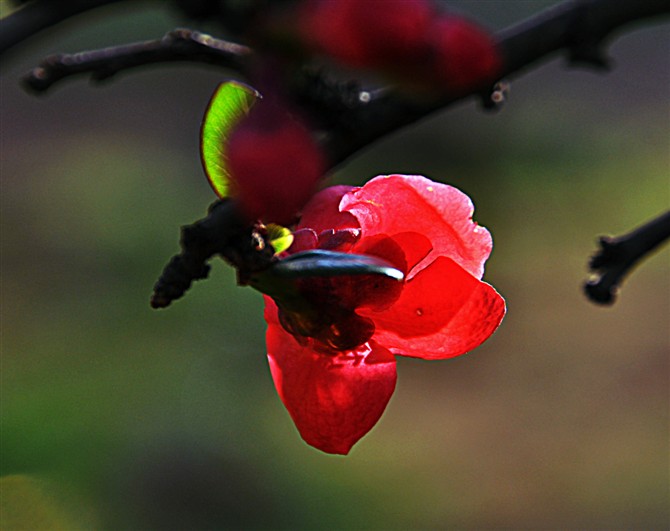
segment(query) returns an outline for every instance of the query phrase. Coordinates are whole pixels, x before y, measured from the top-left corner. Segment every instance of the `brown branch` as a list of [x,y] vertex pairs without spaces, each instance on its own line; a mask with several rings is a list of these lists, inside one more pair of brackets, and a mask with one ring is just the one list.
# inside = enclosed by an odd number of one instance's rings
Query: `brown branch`
[[272,262],[275,253],[271,245],[267,242],[265,228],[260,225],[249,224],[239,214],[234,201],[224,199],[216,202],[210,207],[207,216],[191,225],[182,227],[180,244],[181,252],[173,257],[165,267],[154,287],[150,303],[153,308],[164,308],[183,296],[195,280],[207,278],[210,268],[207,262],[217,254],[238,270],[238,283],[244,285],[248,283],[250,275],[257,271],[267,269]]
[[155,63],[183,61],[200,62],[238,71],[243,71],[245,58],[251,54],[251,50],[245,46],[214,38],[208,35],[186,29],[176,29],[168,33],[161,39],[73,54],[65,54],[55,55],[47,58],[24,78],[24,83],[35,92],[43,92],[62,79],[73,75],[90,74],[95,81],[106,79],[123,70]]
[[57,3],[49,0],[41,0],[27,3],[7,16],[0,19],[0,55],[4,54],[6,51],[42,30],[57,24],[68,18],[105,5],[115,3],[121,0],[64,0]]
[[616,293],[624,278],[643,257],[657,248],[670,237],[670,210],[664,214],[628,233],[615,238],[609,237],[601,237],[599,241],[601,249],[591,258],[589,265],[590,270],[599,273],[599,277],[589,281],[584,285],[585,292],[592,301],[601,304],[610,304],[614,302]]

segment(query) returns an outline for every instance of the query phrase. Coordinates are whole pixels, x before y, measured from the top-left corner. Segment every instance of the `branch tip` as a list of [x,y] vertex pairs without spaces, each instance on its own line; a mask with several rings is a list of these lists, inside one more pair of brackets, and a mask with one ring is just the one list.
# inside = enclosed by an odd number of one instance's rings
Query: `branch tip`
[[584,288],[586,295],[590,300],[599,304],[612,304],[623,280],[637,264],[641,259],[657,248],[670,237],[670,210],[647,223],[628,233],[618,237],[603,236],[599,238],[599,250],[589,259],[589,269],[599,275],[585,283]]
[[584,291],[588,298],[593,302],[603,305],[612,305],[615,301],[618,290],[611,286],[609,286],[597,279],[593,279],[584,284]]
[[178,28],[168,32],[159,39],[71,54],[58,54],[47,57],[23,78],[23,84],[32,91],[38,93],[47,91],[50,87],[64,78],[87,73],[94,81],[100,81],[111,77],[123,70],[155,63],[182,61],[200,62],[214,65],[244,73],[246,63],[251,51],[248,47],[216,38],[206,34],[183,28]]

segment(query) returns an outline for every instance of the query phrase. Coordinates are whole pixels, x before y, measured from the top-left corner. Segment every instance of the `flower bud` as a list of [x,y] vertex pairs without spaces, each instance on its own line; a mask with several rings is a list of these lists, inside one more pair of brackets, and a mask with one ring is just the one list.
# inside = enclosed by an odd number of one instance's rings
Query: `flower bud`
[[313,193],[318,182],[325,170],[325,158],[307,126],[298,118],[290,114],[284,107],[269,101],[263,101],[253,108],[248,117],[241,122],[230,135],[227,148],[228,166],[238,200],[244,214],[251,218],[282,224],[290,224],[300,209]]
[[355,67],[390,68],[397,64],[414,61],[424,45],[424,36],[429,29],[431,20],[434,15],[430,2],[423,0],[387,0],[383,1],[337,0],[307,1],[299,20],[301,31],[307,42],[320,51],[347,65]]
[[473,23],[460,17],[450,16],[444,16],[434,22],[430,38],[435,60],[435,72],[439,81],[452,90],[463,90],[496,80],[502,66],[502,60],[492,38],[484,29]]

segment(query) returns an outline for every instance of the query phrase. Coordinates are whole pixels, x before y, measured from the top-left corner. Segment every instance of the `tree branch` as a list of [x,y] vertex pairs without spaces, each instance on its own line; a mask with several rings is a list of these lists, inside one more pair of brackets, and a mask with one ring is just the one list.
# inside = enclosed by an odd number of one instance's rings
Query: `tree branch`
[[[670,0],[647,0],[640,2],[625,0],[570,0],[548,9],[523,22],[501,31],[495,36],[504,58],[505,66],[499,77],[509,77],[561,50],[566,50],[571,64],[585,64],[598,68],[608,65],[603,50],[605,39],[618,29],[637,21],[670,13]],[[380,138],[469,96],[480,95],[486,107],[495,107],[502,93],[492,80],[487,84],[459,92],[449,93],[431,101],[409,99],[391,88],[373,91],[359,90],[352,96],[351,85],[339,84],[345,90],[324,90],[323,80],[310,73],[300,87],[299,99],[317,111],[316,115],[325,120],[326,130],[324,145],[333,167],[340,164],[360,150]],[[46,60],[27,77],[26,82],[33,90],[44,91],[65,76],[92,72],[94,79],[104,79],[124,69],[151,63],[187,60],[212,64],[240,71],[245,71],[245,62],[252,53],[249,48],[186,30],[177,30],[167,34],[163,39],[71,55],[54,56]]]
[[[523,22],[499,32],[495,36],[504,58],[505,65],[500,77],[507,78],[561,50],[566,50],[571,64],[584,64],[602,69],[607,63],[603,50],[604,42],[614,31],[627,25],[647,18],[670,14],[670,0],[645,0],[641,2],[632,2],[628,0],[579,0],[563,2],[538,14]],[[411,101],[394,91],[386,90],[373,93],[361,94],[358,104],[345,118],[344,125],[331,131],[326,144],[334,165],[340,164],[364,147],[382,137],[429,115],[469,96],[478,94],[483,97],[485,106],[491,106],[491,94],[498,95],[491,87],[493,80],[489,86],[474,87],[466,92],[446,94],[434,101],[426,102]],[[357,124],[354,128],[347,126],[352,123]]]
[[238,270],[238,283],[243,286],[249,282],[249,276],[255,272],[267,269],[274,259],[274,250],[266,238],[267,234],[264,226],[257,224],[249,224],[239,214],[234,201],[224,199],[216,202],[210,207],[206,217],[188,226],[182,227],[180,244],[182,250],[169,261],[155,285],[150,303],[153,308],[165,308],[175,300],[181,298],[190,287],[194,281],[206,278],[210,268],[207,263],[214,255],[219,255]]
[[91,74],[93,79],[98,80],[107,79],[122,70],[154,63],[182,61],[200,62],[238,71],[244,71],[244,60],[253,52],[245,46],[214,38],[208,35],[186,29],[177,29],[169,32],[161,39],[73,54],[65,54],[55,55],[47,58],[24,78],[24,82],[32,91],[43,92],[50,88],[53,84],[66,77],[81,74]]
[[670,210],[664,214],[631,232],[615,238],[607,237],[601,237],[599,241],[601,249],[590,259],[589,266],[590,270],[601,274],[598,278],[589,281],[583,286],[587,295],[593,302],[601,304],[610,304],[614,302],[617,291],[624,278],[637,263],[643,257],[655,249],[670,237]]
[[57,24],[70,17],[109,4],[115,3],[121,0],[76,0],[62,1],[57,3],[47,0],[30,2],[0,20],[0,56],[9,49],[42,30]]
[[[465,98],[474,95],[481,97],[485,107],[494,107],[504,96],[507,85],[494,79],[459,92],[446,93],[432,100],[411,99],[392,88],[369,91],[351,83],[329,83],[323,76],[305,71],[304,78],[296,82],[296,99],[319,118],[324,135],[323,144],[328,154],[331,167],[337,166],[362,149],[380,138]],[[562,51],[566,52],[570,64],[604,69],[609,65],[604,50],[615,31],[645,19],[670,14],[670,0],[567,0],[497,34],[495,38],[504,59],[504,66],[498,77],[506,78],[520,74],[538,62]],[[124,69],[155,63],[187,60],[212,64],[244,73],[253,51],[247,47],[220,40],[189,30],[174,30],[161,39],[77,54],[53,56],[44,61],[27,79],[27,83],[34,91],[44,91],[58,81],[71,75],[88,73],[98,80],[107,78]],[[625,275],[641,258],[669,237],[670,213],[627,235],[615,239],[601,238],[602,251],[591,260],[591,269],[601,273],[601,277],[584,286],[591,300],[602,303],[613,302],[615,292]],[[56,11],[50,1],[34,1],[0,22],[0,53],[30,34],[80,12],[119,0],[84,0],[63,2]],[[192,260],[186,248],[165,277],[166,285],[174,284],[176,291],[164,300],[181,296],[191,281],[206,274],[204,254]],[[169,275],[181,268],[181,272],[176,280]],[[155,302],[160,306],[163,302],[159,297]],[[181,280],[189,277],[187,286]]]

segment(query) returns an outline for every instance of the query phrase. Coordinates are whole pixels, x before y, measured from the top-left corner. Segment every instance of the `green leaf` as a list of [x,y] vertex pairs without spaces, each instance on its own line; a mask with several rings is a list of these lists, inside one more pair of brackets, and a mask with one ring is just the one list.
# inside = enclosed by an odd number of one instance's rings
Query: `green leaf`
[[292,244],[294,237],[290,229],[276,224],[267,224],[267,237],[268,241],[272,246],[276,255],[288,249]]
[[261,96],[259,92],[247,85],[233,81],[220,84],[210,101],[203,120],[201,129],[200,146],[201,158],[204,169],[211,186],[219,197],[227,197],[230,192],[230,177],[227,165],[226,148],[228,139],[232,131],[249,112],[254,104]]

